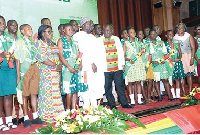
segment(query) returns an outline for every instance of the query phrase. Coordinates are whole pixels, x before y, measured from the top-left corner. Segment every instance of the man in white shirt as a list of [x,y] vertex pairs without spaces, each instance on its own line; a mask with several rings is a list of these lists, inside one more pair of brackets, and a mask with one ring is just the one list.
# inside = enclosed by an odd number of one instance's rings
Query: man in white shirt
[[80,26],[82,27],[82,31],[76,33],[73,37],[74,42],[77,42],[78,47],[80,52],[83,53],[82,58],[82,70],[79,72],[84,73],[86,73],[87,78],[87,82],[88,88],[85,92],[85,90],[79,92],[79,94],[83,100],[84,104],[83,103],[83,108],[88,108],[89,105],[92,105],[93,107],[97,107],[97,99],[102,98],[105,91],[104,88],[104,76],[103,72],[99,72],[101,71],[99,67],[101,65],[99,64],[98,47],[97,40],[95,36],[91,34],[94,28],[94,24],[87,16],[80,21]]

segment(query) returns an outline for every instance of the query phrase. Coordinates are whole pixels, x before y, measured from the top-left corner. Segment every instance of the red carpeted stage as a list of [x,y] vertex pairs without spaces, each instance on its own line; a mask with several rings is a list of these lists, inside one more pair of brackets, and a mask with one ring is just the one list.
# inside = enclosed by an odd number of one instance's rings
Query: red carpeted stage
[[[181,100],[177,100],[171,101],[168,100],[167,96],[163,97],[166,98],[161,102],[151,103],[144,105],[137,105],[132,109],[125,109],[120,106],[116,108],[120,110],[120,111],[131,114],[133,114],[139,118],[147,128],[143,129],[135,124],[131,122],[127,121],[127,122],[131,127],[124,132],[128,133],[151,134],[171,134],[196,133],[200,133],[200,105],[193,106],[187,107],[181,107],[180,102],[181,104]],[[35,129],[43,127],[42,125],[33,125],[29,128],[25,128],[24,129],[23,124],[20,124],[17,129],[12,129],[8,131],[4,132],[0,132],[0,134],[27,134],[33,131],[35,131]],[[30,111],[29,116],[32,120],[32,116]],[[142,116],[143,113],[147,113],[148,114]],[[163,113],[162,110],[162,109],[166,110]],[[152,111],[149,115],[148,112]],[[160,110],[161,112],[160,112],[156,110]],[[151,113],[154,112],[155,110],[155,113]],[[176,109],[179,108],[181,109]]]
[[[200,123],[199,125],[200,117],[200,104],[196,106],[188,107],[174,110],[163,113],[158,114],[140,118],[141,121],[146,125],[148,130],[139,129],[135,123],[129,122],[128,123],[131,127],[125,131],[128,133],[156,133],[159,131],[163,131],[160,133],[171,133],[169,134],[178,133],[200,133]],[[180,103],[180,100],[170,101],[167,100],[166,96],[164,101],[162,102],[153,103],[144,105],[136,105],[135,108],[131,109],[126,109],[119,107],[118,108],[120,111],[132,114],[133,113],[137,113],[138,111],[145,110],[157,107],[161,107],[167,105],[171,105],[176,103]],[[27,134],[33,131],[38,128],[42,128],[42,125],[31,125],[33,126],[29,128],[25,128],[24,129],[23,124],[20,124],[17,129],[12,129],[8,131],[4,132],[0,132],[0,134]],[[169,131],[165,131],[164,129],[168,129],[169,130],[170,127],[172,129]],[[161,124],[158,126],[154,125],[156,123]],[[168,125],[164,124],[161,123],[168,123]],[[152,130],[152,123],[154,128]]]

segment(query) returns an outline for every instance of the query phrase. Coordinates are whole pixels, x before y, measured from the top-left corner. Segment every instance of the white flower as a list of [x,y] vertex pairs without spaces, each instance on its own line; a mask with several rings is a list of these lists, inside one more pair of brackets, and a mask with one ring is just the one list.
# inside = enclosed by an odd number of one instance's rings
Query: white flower
[[67,125],[69,124],[64,123],[66,124],[64,124],[60,127],[65,131],[69,130],[71,128]]
[[89,123],[90,124],[99,120],[100,120],[100,116],[96,115],[94,116],[90,115],[86,115],[83,117],[83,121],[88,121]]
[[89,123],[90,124],[99,120],[100,120],[100,117],[96,115],[91,117],[90,116]]
[[71,113],[78,112],[76,109],[72,109],[71,112]]
[[84,122],[80,121],[77,123],[81,126],[84,124],[82,123]]
[[106,110],[108,114],[113,114],[112,110],[105,108],[105,110]]
[[89,121],[89,118],[92,116],[90,115],[86,115],[83,117],[83,121]]
[[56,121],[64,119],[69,113],[68,111],[64,111],[54,119],[58,120]]

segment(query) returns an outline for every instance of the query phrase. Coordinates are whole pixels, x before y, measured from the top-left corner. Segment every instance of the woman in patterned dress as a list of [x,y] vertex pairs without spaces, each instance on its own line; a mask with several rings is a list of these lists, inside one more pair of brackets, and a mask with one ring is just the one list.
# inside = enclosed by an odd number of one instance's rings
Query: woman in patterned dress
[[192,89],[192,76],[196,75],[195,74],[194,67],[194,60],[195,48],[194,39],[190,34],[186,32],[186,25],[183,23],[178,23],[180,24],[176,25],[175,29],[176,33],[174,37],[174,39],[179,40],[181,44],[180,46],[182,54],[182,58],[181,60],[183,64],[185,75],[187,79],[187,82],[189,86],[189,91],[193,90]]
[[59,60],[59,52],[58,47],[51,42],[52,36],[53,36],[53,32],[51,26],[45,25],[43,25],[39,27],[38,32],[38,42],[36,43],[36,47],[38,51],[37,55],[38,65],[40,72],[40,82],[39,86],[38,103],[38,114],[40,118],[44,121],[49,122],[53,122],[55,121],[55,117],[59,115],[64,109],[61,96],[60,89],[60,75],[59,71],[61,71],[61,66]]
[[138,100],[138,104],[143,105],[141,104],[145,104],[141,101],[142,96],[141,91],[142,91],[141,82],[142,81],[146,80],[146,75],[145,68],[143,64],[142,59],[143,58],[139,57],[136,59],[135,59],[137,54],[141,51],[142,48],[139,43],[137,38],[135,37],[136,35],[135,29],[133,27],[129,27],[127,30],[129,37],[128,41],[125,42],[124,47],[124,52],[126,63],[125,73],[126,71],[127,73],[127,78],[129,90],[129,95],[131,100],[131,104],[132,106],[135,104],[133,86],[133,82],[135,86],[136,85]]
[[[170,79],[169,79],[171,86],[171,91],[173,98],[180,98],[180,89],[181,87],[183,91],[183,95],[185,95],[185,87],[184,89],[185,81],[185,75],[182,62],[181,60],[182,54],[181,56],[180,42],[176,40],[173,39],[174,34],[173,34],[172,30],[167,30],[165,36],[167,39],[166,43],[165,41],[166,48],[167,46],[168,56],[169,54],[172,61],[174,64],[175,65],[168,68],[169,76],[172,78]],[[175,86],[176,90],[176,95],[173,86],[173,80],[175,80],[176,84]]]

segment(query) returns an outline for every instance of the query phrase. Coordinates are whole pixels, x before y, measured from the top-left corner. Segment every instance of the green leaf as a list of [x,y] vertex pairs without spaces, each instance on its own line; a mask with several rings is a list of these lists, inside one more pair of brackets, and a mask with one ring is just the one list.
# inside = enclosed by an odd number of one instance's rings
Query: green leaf
[[88,131],[99,134],[101,133],[99,130],[99,128],[94,126],[92,126],[88,127],[88,128],[84,130],[84,132]]
[[101,111],[104,107],[103,106],[99,106],[98,109],[98,111]]
[[37,130],[40,132],[38,133],[45,134],[50,134],[52,132],[50,131],[46,128],[41,128]]
[[197,104],[200,104],[200,100],[199,101],[198,99]]
[[119,120],[117,121],[116,121],[115,125],[124,130],[129,128],[131,126],[128,124],[123,120]]
[[107,126],[109,127],[105,127],[104,129],[106,133],[117,134],[125,134],[126,132],[122,129],[118,127],[116,127],[110,126],[111,127]]
[[51,123],[47,123],[49,124],[45,126],[49,131],[53,132],[53,127]]
[[139,120],[136,118],[135,118],[129,114],[120,112],[119,110],[113,109],[112,112],[113,110],[113,114],[115,118],[118,118],[122,120],[126,120],[127,121],[128,120],[132,122],[133,122],[139,126],[143,128],[146,128],[144,124]]

